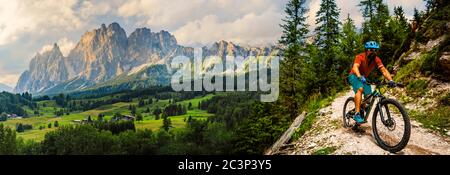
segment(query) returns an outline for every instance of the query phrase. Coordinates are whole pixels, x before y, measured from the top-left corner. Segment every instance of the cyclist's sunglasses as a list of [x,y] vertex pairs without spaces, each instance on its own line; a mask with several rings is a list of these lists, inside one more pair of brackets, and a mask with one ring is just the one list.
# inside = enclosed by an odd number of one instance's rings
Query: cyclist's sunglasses
[[378,52],[378,49],[367,49],[368,52]]

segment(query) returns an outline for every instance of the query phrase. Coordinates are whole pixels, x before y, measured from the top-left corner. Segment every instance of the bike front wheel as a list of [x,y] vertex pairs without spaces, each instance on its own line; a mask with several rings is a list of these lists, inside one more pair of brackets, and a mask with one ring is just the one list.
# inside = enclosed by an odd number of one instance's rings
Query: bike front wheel
[[376,141],[381,148],[390,152],[395,153],[400,151],[405,148],[409,141],[411,130],[410,120],[406,111],[402,105],[398,102],[392,99],[382,99],[377,106],[374,112],[372,121],[373,133]]
[[349,97],[346,101],[343,108],[343,125],[345,128],[349,128],[354,126],[355,124],[354,120],[352,119],[355,114],[355,106],[354,99],[353,97]]

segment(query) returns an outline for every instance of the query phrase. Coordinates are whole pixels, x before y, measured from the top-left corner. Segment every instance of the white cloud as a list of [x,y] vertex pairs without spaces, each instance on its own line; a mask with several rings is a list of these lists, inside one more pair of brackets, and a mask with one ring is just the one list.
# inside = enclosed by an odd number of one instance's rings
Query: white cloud
[[[60,49],[60,50],[64,56],[67,56],[72,49],[74,48],[76,43],[72,41],[65,37],[60,39],[56,42]],[[44,52],[52,50],[53,46],[53,44],[46,44],[48,45],[44,45],[40,50],[39,53],[44,53]]]
[[112,4],[109,4],[112,2],[104,2],[106,1],[101,2],[87,1],[82,1],[81,4],[80,11],[79,9],[80,16],[84,19],[88,19],[91,17],[99,15],[104,15],[112,11]]
[[[107,1],[95,0],[19,0],[15,1],[5,0],[0,0],[0,61],[4,66],[0,66],[0,75],[10,75],[7,81],[12,83],[14,78],[27,67],[28,61],[37,51],[52,48],[54,41],[58,43],[62,52],[66,55],[73,46],[75,41],[79,39],[83,32],[91,30],[103,23],[118,22],[129,32],[138,27],[148,27],[155,31],[164,29],[174,33],[180,44],[207,44],[221,40],[232,41],[241,44],[248,44],[255,45],[276,43],[282,32],[279,26],[284,15],[284,8],[289,0],[188,0],[111,0]],[[358,27],[363,20],[358,4],[361,0],[337,0],[338,7],[342,9],[340,19],[345,19],[348,12]],[[423,11],[425,3],[420,0],[385,0],[388,4],[391,11],[396,6],[403,5],[407,18],[412,16],[414,6]],[[310,10],[308,14],[308,23],[312,31],[315,26],[315,16],[320,4],[320,0],[308,0]],[[5,78],[0,76],[0,83]],[[49,43],[49,46],[42,46]]]
[[51,51],[53,47],[53,44],[46,44],[48,45],[44,45],[39,51],[40,54],[42,54],[48,51]]
[[195,43],[207,44],[215,41],[224,40],[233,41],[238,43],[253,44],[272,43],[276,42],[281,34],[281,30],[279,25],[283,16],[282,14],[286,0],[277,1],[269,0],[249,0],[245,1],[235,0],[194,0],[190,1],[180,0],[173,0],[169,1],[163,0],[130,0],[120,6],[118,11],[118,15],[127,18],[133,17],[138,19],[140,25],[144,25],[148,26],[154,30],[166,30],[173,31],[180,44],[191,45]]
[[59,46],[61,51],[64,56],[67,56],[72,49],[74,48],[76,43],[72,41],[67,38],[64,38],[60,39],[57,43]]
[[171,30],[175,30],[185,25],[190,22],[203,19],[206,16],[213,15],[217,16],[219,21],[224,22],[228,22],[236,20],[250,13],[254,13],[258,15],[263,13],[273,6],[282,7],[280,6],[285,4],[283,2],[288,0],[277,1],[265,0],[249,0],[245,1],[235,0],[193,0],[189,1],[181,0],[173,0],[169,1],[165,0],[130,0],[120,6],[117,14],[125,18],[132,17],[136,17],[141,19],[141,23],[153,28]]
[[0,79],[0,83],[1,83],[8,85],[10,87],[14,88],[20,76],[19,74],[1,74]]
[[267,11],[261,14],[250,13],[245,15],[241,18],[228,22],[221,22],[218,16],[214,15],[208,15],[199,20],[192,21],[175,31],[174,33],[179,43],[187,45],[192,45],[198,42],[199,43],[208,44],[216,41],[225,40],[232,41],[237,43],[255,45],[260,45],[269,43],[273,44],[276,43],[281,34],[281,29],[278,24],[281,20],[281,14],[273,9],[268,9]]
[[83,22],[76,15],[73,9],[73,7],[78,4],[76,0],[46,0],[38,1],[30,0],[16,1],[0,0],[2,6],[0,10],[0,46],[14,41],[23,35],[28,33],[32,33],[36,35],[44,35],[57,32],[68,31],[70,32],[83,26]]

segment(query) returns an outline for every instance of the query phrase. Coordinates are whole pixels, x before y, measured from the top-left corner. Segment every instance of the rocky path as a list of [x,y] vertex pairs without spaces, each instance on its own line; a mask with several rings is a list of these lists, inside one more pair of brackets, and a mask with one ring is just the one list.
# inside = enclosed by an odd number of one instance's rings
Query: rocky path
[[[349,90],[336,98],[330,106],[323,108],[319,111],[319,115],[311,130],[307,132],[298,140],[293,142],[292,147],[280,151],[280,154],[297,155],[308,155],[325,148],[334,148],[335,150],[332,154],[344,155],[348,154],[353,155],[386,155],[392,154],[382,149],[377,145],[372,133],[371,123],[372,111],[369,118],[368,122],[362,126],[363,132],[356,132],[351,129],[344,128],[342,125],[342,116],[343,106],[347,98],[355,94],[350,90]],[[412,120],[411,123],[411,136],[408,144],[406,148],[395,154],[406,155],[450,155],[450,138],[439,134],[422,127],[419,123]]]

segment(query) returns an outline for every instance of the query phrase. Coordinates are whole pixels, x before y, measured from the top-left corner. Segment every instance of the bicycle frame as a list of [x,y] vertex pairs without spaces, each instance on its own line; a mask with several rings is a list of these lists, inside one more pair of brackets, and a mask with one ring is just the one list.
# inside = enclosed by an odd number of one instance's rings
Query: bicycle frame
[[[382,86],[378,84],[377,83],[375,90],[367,97],[365,97],[361,104],[369,104],[368,109],[368,111],[366,115],[365,112],[367,111],[363,110],[361,111],[364,111],[363,114],[364,121],[367,121],[368,117],[374,106],[375,101],[378,99],[377,105],[381,110],[381,106],[379,102],[386,98],[382,95],[381,90]],[[383,115],[380,109],[380,116],[383,122],[385,121]],[[370,100],[370,103],[366,103],[369,102]]]
[[[376,85],[375,89],[366,97],[362,100],[360,108],[361,108],[360,113],[364,121],[363,123],[367,123],[368,118],[372,111],[374,107],[376,107],[373,114],[373,118],[371,122],[374,136],[376,141],[379,146],[385,150],[389,151],[393,153],[397,152],[403,149],[407,144],[409,140],[411,129],[410,121],[406,112],[403,106],[398,102],[396,100],[387,98],[382,94],[385,92],[384,85],[389,85],[386,87],[404,87],[404,84],[397,83],[393,85],[383,82],[379,82],[377,83],[373,83],[368,85]],[[394,131],[397,125],[395,119],[397,112],[403,120],[405,125],[398,125],[403,127],[404,133],[399,143],[395,145],[388,144],[381,138],[377,127],[379,126],[378,122],[380,118],[382,123],[380,126],[384,125],[389,131]],[[344,105],[343,116],[344,128],[353,127],[352,129],[357,130],[362,123],[355,122],[353,125],[350,123],[356,112],[356,108],[352,108],[348,109],[347,105],[356,100],[352,97],[348,97]],[[393,105],[394,109],[393,111],[390,105]]]

